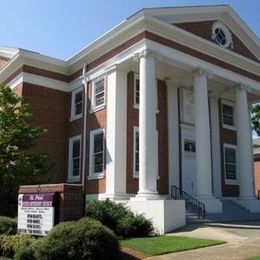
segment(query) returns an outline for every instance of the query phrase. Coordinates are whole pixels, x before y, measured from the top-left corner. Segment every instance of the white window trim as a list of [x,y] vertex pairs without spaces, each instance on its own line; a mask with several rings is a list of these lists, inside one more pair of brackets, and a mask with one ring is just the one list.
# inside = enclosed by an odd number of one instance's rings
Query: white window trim
[[[133,138],[133,178],[139,178],[139,172],[137,172],[135,170],[135,165],[136,161],[135,157],[136,151],[136,133],[139,132],[139,127],[135,126],[134,125]],[[139,159],[139,170],[140,172],[140,157]],[[140,143],[140,134],[139,136],[139,145]],[[140,149],[139,151],[139,157],[140,155]]]
[[139,104],[136,103],[136,81],[138,78],[139,82],[139,103],[140,101],[140,83],[139,74],[135,73],[134,74],[134,107],[135,109],[139,109]]
[[[221,121],[223,128],[236,131],[236,121],[235,106],[234,102],[227,100],[222,100],[221,103]],[[233,107],[233,119],[234,125],[232,126],[224,124],[223,119],[223,104]]]
[[[99,179],[104,177],[104,173],[105,163],[104,158],[105,160],[105,141],[104,143],[105,136],[105,132],[103,128],[99,128],[99,129],[92,130],[90,133],[90,140],[89,157],[89,173],[88,180]],[[93,171],[93,156],[94,140],[94,136],[99,133],[103,133],[104,134],[103,143],[103,171],[99,173],[94,174]]]
[[[212,26],[212,39],[220,46],[224,48],[228,48],[230,45],[232,49],[234,48],[233,43],[232,35],[229,29],[223,22],[219,21],[216,21]],[[216,38],[215,31],[217,28],[221,29],[223,32],[226,38],[226,43],[223,45],[218,42]]]
[[[239,185],[238,178],[239,178],[239,174],[238,169],[239,171],[238,164],[238,160],[237,147],[236,145],[228,144],[224,143],[223,146],[223,156],[224,168],[224,172],[225,184],[230,185]],[[225,148],[230,148],[235,150],[236,152],[236,180],[234,180],[226,179],[226,169],[225,164],[226,166]]]
[[[90,113],[91,113],[95,112],[104,108],[106,104],[106,80],[105,76],[101,76],[97,78],[92,81],[91,88],[91,109]],[[104,81],[104,103],[100,105],[96,106],[95,95],[95,83],[103,79]]]
[[[69,148],[68,165],[68,176],[67,181],[70,182],[74,181],[78,181],[80,180],[81,172],[82,154],[81,156],[82,148],[81,139],[81,135],[77,135],[69,138]],[[80,165],[79,176],[73,176],[72,171],[72,161],[73,145],[74,141],[76,141],[79,140],[80,142]]]
[[[75,112],[75,98],[76,94],[82,91],[83,94],[83,87],[79,87],[81,88],[78,88],[72,91],[71,98],[71,108],[70,121],[73,121],[82,117],[83,113],[84,112],[79,113],[81,114],[76,115]],[[84,93],[82,96],[82,105],[84,102]],[[83,104],[82,106],[82,111],[83,111]]]

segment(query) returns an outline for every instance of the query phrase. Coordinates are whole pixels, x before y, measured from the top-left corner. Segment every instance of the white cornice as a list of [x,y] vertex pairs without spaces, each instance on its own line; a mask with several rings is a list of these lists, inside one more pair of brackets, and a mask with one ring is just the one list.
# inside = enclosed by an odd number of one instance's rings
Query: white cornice
[[9,61],[7,65],[3,67],[0,71],[0,84],[6,80],[16,71],[23,65],[26,65],[49,71],[58,73],[66,75],[68,75],[68,67],[67,67],[65,62],[57,59],[42,55],[36,53],[23,50],[19,50],[19,52]]
[[20,74],[7,84],[11,89],[15,89],[18,86],[23,83],[28,83],[32,84],[36,86],[40,86],[57,90],[61,91],[68,92],[70,91],[69,84],[65,82],[48,78],[46,77],[36,75],[22,72]]
[[10,59],[14,57],[18,52],[19,50],[18,48],[14,48],[8,47],[0,46],[0,56]]

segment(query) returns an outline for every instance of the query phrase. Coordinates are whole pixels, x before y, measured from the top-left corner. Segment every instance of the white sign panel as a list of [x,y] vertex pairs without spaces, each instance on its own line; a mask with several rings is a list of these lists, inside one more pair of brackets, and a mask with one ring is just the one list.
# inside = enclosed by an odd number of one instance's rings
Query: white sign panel
[[47,234],[51,230],[54,225],[54,193],[47,193],[43,194],[19,194],[18,199],[18,232],[22,232],[29,233],[34,235],[43,236]]

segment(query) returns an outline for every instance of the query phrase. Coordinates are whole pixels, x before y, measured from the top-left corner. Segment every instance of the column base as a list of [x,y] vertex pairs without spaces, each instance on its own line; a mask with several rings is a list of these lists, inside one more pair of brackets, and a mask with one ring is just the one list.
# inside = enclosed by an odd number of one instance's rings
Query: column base
[[106,193],[104,194],[102,199],[108,199],[114,201],[129,200],[131,196],[128,194],[123,193],[121,194],[122,193],[113,194]]
[[181,227],[185,226],[186,222],[185,213],[185,200],[161,200],[163,199],[157,200],[133,200],[131,199],[128,203],[129,208],[136,214],[143,214],[146,218],[151,220],[155,229],[155,233],[162,235],[163,234],[168,233],[172,231]]
[[155,200],[162,199],[160,195],[159,196],[158,192],[154,191],[145,190],[143,191],[139,191],[136,196],[131,198],[131,200]]
[[255,213],[260,212],[260,200],[259,200],[254,197],[241,197],[234,201],[236,202],[236,203],[249,210],[250,212]]
[[222,213],[223,211],[222,202],[218,199],[212,196],[199,196],[195,198],[205,205],[206,214],[207,213]]

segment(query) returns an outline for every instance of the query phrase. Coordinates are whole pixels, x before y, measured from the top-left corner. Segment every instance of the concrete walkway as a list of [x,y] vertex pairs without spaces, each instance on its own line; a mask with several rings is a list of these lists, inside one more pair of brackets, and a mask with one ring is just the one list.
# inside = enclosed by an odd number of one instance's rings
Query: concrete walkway
[[189,260],[193,259],[206,260],[233,260],[248,259],[254,256],[260,256],[260,222],[246,222],[242,223],[238,223],[222,224],[214,223],[198,226],[199,225],[188,226],[177,232],[168,235],[179,236],[183,236],[199,238],[221,240],[227,242],[226,244],[210,247],[187,251],[186,252],[174,253],[160,256],[145,258],[148,260],[170,260],[174,259]]

